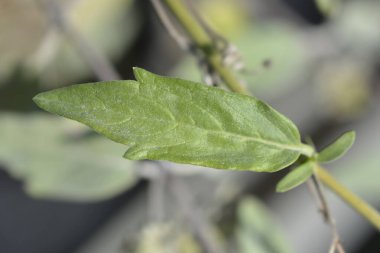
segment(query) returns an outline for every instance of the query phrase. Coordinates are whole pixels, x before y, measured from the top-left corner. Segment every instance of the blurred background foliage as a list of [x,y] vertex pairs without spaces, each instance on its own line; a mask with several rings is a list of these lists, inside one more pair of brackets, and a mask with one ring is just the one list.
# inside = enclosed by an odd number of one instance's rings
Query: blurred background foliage
[[[41,112],[30,99],[40,91],[88,81],[97,81],[97,77],[75,41],[50,19],[56,16],[52,10],[44,7],[45,0],[1,0],[0,5],[0,252],[14,253],[73,252],[83,253],[156,252],[202,252],[199,234],[170,188],[170,179],[154,172],[153,164],[132,162],[121,158],[125,148],[99,136],[80,124]],[[376,207],[380,207],[378,179],[380,175],[380,137],[378,129],[380,121],[380,57],[380,2],[375,0],[354,1],[350,0],[276,0],[266,1],[252,0],[212,0],[208,1],[190,1],[209,25],[220,35],[238,48],[237,60],[241,56],[245,68],[237,72],[242,80],[257,97],[269,101],[273,106],[296,122],[304,136],[311,136],[319,149],[344,131],[351,129],[357,129],[357,143],[344,159],[329,166],[337,178]],[[186,207],[202,210],[196,214],[209,224],[216,243],[225,252],[255,253],[326,252],[330,241],[330,233],[317,211],[317,207],[304,185],[285,194],[274,194],[275,184],[284,174],[233,173],[190,166],[170,164],[170,171],[180,176],[192,196],[192,204]],[[139,66],[160,74],[172,75],[196,81],[202,81],[202,73],[193,57],[182,52],[162,27],[148,1],[116,0],[46,0],[56,2],[65,16],[66,24],[82,36],[89,47],[96,48],[124,79],[132,79],[132,66]],[[358,215],[333,195],[327,196],[348,252],[378,252],[380,248],[379,235]]]

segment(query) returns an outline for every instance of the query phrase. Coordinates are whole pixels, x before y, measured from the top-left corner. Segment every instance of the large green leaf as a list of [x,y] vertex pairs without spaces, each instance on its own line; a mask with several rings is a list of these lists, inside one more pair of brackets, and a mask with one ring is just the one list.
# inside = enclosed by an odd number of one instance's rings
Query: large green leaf
[[104,138],[98,136],[84,137],[77,136],[87,132],[87,128],[75,122],[53,117],[49,115],[35,114],[25,115],[7,114],[1,113],[0,118],[0,163],[12,176],[23,181],[26,190],[30,195],[40,198],[57,199],[73,201],[92,201],[110,198],[134,185],[136,178],[131,162],[122,159],[116,154],[124,149],[123,145],[113,143]]
[[353,144],[355,140],[355,133],[354,131],[350,131],[345,133],[336,140],[331,144],[324,149],[318,154],[317,158],[319,162],[324,163],[330,162],[335,160],[339,158],[345,154],[351,147]]
[[292,122],[266,104],[252,97],[227,92],[217,88],[179,79],[158,76],[141,69],[135,68],[135,76],[138,81],[118,81],[83,84],[54,90],[37,95],[33,100],[42,108],[53,113],[82,122],[111,139],[129,146],[124,157],[134,160],[148,159],[157,160],[167,160],[180,163],[186,163],[217,168],[262,171],[270,172],[279,170],[293,163],[301,153],[309,155],[313,152],[312,148],[301,143],[299,133],[297,129]]
[[310,161],[301,165],[293,170],[288,174],[277,184],[276,189],[277,192],[285,192],[294,188],[303,183],[313,174],[314,170],[315,162],[311,161]]

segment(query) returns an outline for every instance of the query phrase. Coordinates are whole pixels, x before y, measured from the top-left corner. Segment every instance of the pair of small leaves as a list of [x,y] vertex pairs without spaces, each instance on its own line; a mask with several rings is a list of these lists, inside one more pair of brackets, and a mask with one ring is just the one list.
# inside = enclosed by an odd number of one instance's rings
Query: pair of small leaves
[[293,170],[287,175],[277,184],[276,191],[279,192],[285,192],[289,190],[294,188],[303,183],[307,180],[313,175],[315,166],[318,166],[317,163],[325,163],[333,161],[339,158],[345,154],[350,148],[354,142],[355,138],[355,131],[351,131],[345,133],[336,140],[331,144],[324,149],[317,155],[315,160],[310,160],[302,164],[298,167]]
[[228,92],[212,87],[184,80],[159,76],[135,67],[134,72],[137,81],[118,81],[83,84],[54,90],[37,95],[34,100],[40,107],[48,111],[83,123],[114,141],[128,145],[128,150],[123,157],[133,160],[149,159],[154,160],[167,160],[179,163],[185,163],[223,169],[244,170],[271,172],[277,171],[286,167],[295,162],[301,154],[311,156],[314,152],[312,147],[302,144],[299,132],[295,125],[288,119],[263,102],[252,97]]

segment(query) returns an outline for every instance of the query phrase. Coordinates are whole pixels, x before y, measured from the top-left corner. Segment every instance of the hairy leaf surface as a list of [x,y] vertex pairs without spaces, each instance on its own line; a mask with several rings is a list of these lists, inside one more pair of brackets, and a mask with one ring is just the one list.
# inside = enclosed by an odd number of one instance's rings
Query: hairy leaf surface
[[353,144],[355,140],[355,133],[354,131],[350,131],[345,133],[336,140],[331,144],[321,151],[317,158],[319,162],[324,163],[330,162],[336,160],[342,156],[350,149]]
[[292,122],[263,102],[248,96],[227,92],[220,89],[184,80],[159,76],[135,67],[134,71],[137,81],[114,81],[76,85],[47,92],[38,95],[33,99],[40,107],[50,112],[79,121],[91,127],[98,132],[117,142],[128,145],[128,149],[124,156],[129,159],[136,160],[146,159],[159,160],[167,160],[179,163],[185,163],[217,168],[273,172],[283,168],[294,162],[301,153],[309,155],[313,152],[312,148],[301,143],[299,133],[297,129]]

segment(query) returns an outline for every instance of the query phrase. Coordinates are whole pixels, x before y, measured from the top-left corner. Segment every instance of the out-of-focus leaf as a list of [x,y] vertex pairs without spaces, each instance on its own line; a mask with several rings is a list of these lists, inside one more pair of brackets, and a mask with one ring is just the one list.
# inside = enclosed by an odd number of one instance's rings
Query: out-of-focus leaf
[[104,138],[95,136],[78,139],[74,137],[88,129],[75,122],[41,114],[21,115],[1,113],[0,118],[0,162],[12,176],[23,181],[26,191],[31,195],[39,198],[58,199],[74,201],[95,201],[110,198],[132,186],[137,181],[131,162],[120,158],[119,155],[125,147],[111,142]]
[[[138,12],[130,8],[132,0],[110,0],[106,1],[98,0],[83,0],[81,1],[74,1],[70,4],[63,1],[62,6],[66,12],[68,20],[72,25],[83,37],[103,54],[112,61],[120,58],[134,39],[140,26],[140,21],[138,17]],[[50,30],[46,35],[43,43],[30,62],[29,66],[41,74],[41,80],[45,86],[57,86],[63,83],[72,83],[93,73],[88,64],[78,53],[78,48],[72,45],[72,40],[54,30]]]
[[[2,0],[0,4],[0,33],[2,37],[0,44],[0,85],[20,64],[32,74],[39,77],[44,85],[60,85],[73,82],[92,74],[88,64],[81,58],[77,48],[73,47],[71,40],[61,33],[59,29],[55,29],[44,8],[33,1],[17,0]],[[132,10],[131,0],[83,0],[79,1],[53,0],[59,3],[70,24],[78,32],[104,55],[112,60],[116,60],[121,57],[135,37],[140,26],[140,21],[137,12]]]
[[330,162],[336,160],[342,156],[350,149],[353,144],[355,140],[355,133],[354,131],[350,131],[345,133],[336,140],[331,144],[325,148],[318,154],[317,159],[319,162],[324,163]]
[[376,57],[377,54],[373,54],[380,51],[380,32],[377,24],[380,23],[380,15],[377,14],[380,7],[380,1],[364,0],[361,1],[345,1],[342,5],[342,9],[335,19],[331,27],[333,29],[332,32],[338,40],[346,49],[349,48],[349,52],[354,51],[356,56],[359,54],[369,57]]
[[242,37],[235,42],[242,55],[245,65],[249,72],[242,76],[247,82],[248,86],[255,94],[271,98],[277,95],[282,94],[291,88],[294,88],[300,78],[304,75],[306,65],[306,53],[305,49],[301,43],[301,37],[293,27],[278,23],[268,23],[264,24],[259,24],[246,31]]
[[143,232],[137,247],[136,253],[196,253],[200,253],[202,252],[200,247],[189,232],[182,230],[178,229],[178,225],[174,226],[170,224],[153,224],[145,228]]
[[272,172],[279,170],[291,164],[302,154],[310,155],[313,151],[311,147],[301,143],[298,128],[288,119],[263,102],[252,97],[228,92],[214,87],[175,78],[162,77],[141,69],[135,68],[135,76],[138,82],[132,81],[122,81],[104,82],[78,85],[54,90],[42,93],[36,96],[34,100],[40,107],[50,112],[79,121],[91,127],[100,133],[117,142],[129,145],[125,158],[135,160],[149,159],[154,160],[167,160],[179,163],[185,163],[223,169],[230,169]]
[[292,251],[286,240],[284,235],[275,222],[271,213],[259,200],[250,197],[246,197],[239,203],[237,212],[239,225],[236,232],[239,253],[290,253]]
[[[256,96],[271,99],[277,97],[295,87],[304,76],[308,65],[306,61],[307,56],[306,49],[302,43],[300,34],[293,28],[287,25],[276,23],[260,24],[262,23],[254,23],[237,36],[230,40],[232,44],[236,45],[247,71],[240,74],[236,71],[240,78],[246,82],[248,87]],[[201,79],[200,71],[197,67],[197,62],[189,57],[180,62],[173,71],[174,74],[186,79],[200,81]]]
[[217,32],[230,39],[240,35],[244,32],[250,23],[249,14],[250,5],[253,3],[247,3],[246,1],[238,0],[210,0],[206,1],[197,1],[197,8],[200,12],[201,16],[205,19],[206,23]]
[[325,62],[323,67],[319,69],[315,80],[317,89],[313,94],[317,103],[316,107],[320,109],[320,113],[329,117],[345,121],[356,118],[362,114],[369,107],[371,95],[370,72],[372,67],[363,62],[351,57],[345,57],[337,60],[330,60],[329,62]]
[[285,192],[294,188],[305,182],[313,173],[315,164],[312,160],[301,165],[290,172],[277,184],[276,191],[279,192]]
[[326,16],[331,16],[336,12],[340,5],[340,0],[315,0],[317,6],[321,13],[325,15]]
[[41,42],[43,37],[47,30],[48,24],[38,7],[33,1],[13,0],[2,0],[0,3],[0,32],[1,36],[0,43],[0,81],[8,77],[19,63],[24,61],[26,57],[30,57],[32,54],[38,47]]

